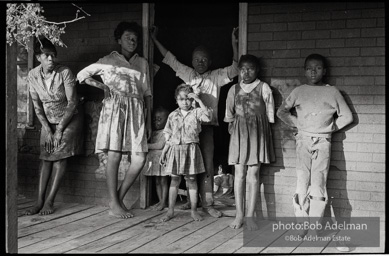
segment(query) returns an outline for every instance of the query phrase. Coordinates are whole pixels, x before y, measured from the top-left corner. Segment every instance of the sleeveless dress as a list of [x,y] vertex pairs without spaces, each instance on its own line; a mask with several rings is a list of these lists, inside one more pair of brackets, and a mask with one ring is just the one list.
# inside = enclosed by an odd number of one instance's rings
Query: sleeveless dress
[[246,93],[241,87],[239,83],[231,87],[227,97],[226,114],[225,121],[231,121],[227,117],[233,117],[232,121],[229,125],[230,141],[229,148],[228,163],[231,165],[239,164],[244,165],[254,165],[262,163],[269,163],[275,160],[271,130],[266,112],[266,106],[262,94],[263,82],[259,82],[257,86],[249,93]]

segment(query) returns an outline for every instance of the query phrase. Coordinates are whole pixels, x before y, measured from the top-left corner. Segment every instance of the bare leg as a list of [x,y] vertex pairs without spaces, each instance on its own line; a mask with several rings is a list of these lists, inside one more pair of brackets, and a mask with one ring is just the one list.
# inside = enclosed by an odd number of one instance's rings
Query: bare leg
[[[124,206],[123,200],[126,194],[139,175],[146,161],[147,152],[132,152],[131,157],[131,163],[129,169],[126,173],[124,177],[124,179],[117,192],[118,194],[119,201],[123,208]],[[133,218],[133,214],[128,210],[126,210],[128,216]]]
[[46,215],[50,214],[54,212],[54,208],[53,208],[55,197],[59,189],[59,187],[65,173],[67,164],[67,159],[62,159],[53,163],[52,169],[52,173],[53,179],[52,186],[49,194],[45,201],[44,205],[40,212],[41,215]]
[[191,205],[190,196],[188,189],[188,184],[186,181],[186,188],[188,192],[187,195],[187,202],[179,207],[179,209],[183,210],[187,210],[190,209]]
[[37,214],[42,208],[44,204],[46,191],[49,179],[50,179],[53,163],[54,162],[42,160],[40,170],[40,175],[38,191],[38,199],[36,204],[31,208],[25,211],[24,215],[30,215]]
[[161,191],[160,200],[158,206],[156,206],[155,210],[160,211],[164,209],[167,205],[168,186],[168,176],[161,176],[156,178],[160,179],[159,180],[159,186]]
[[174,209],[178,192],[178,190],[181,180],[181,176],[175,175],[171,175],[171,182],[169,192],[169,207],[167,212],[165,216],[161,218],[161,221],[165,222],[173,218],[174,214]]
[[202,155],[206,172],[199,174],[197,178],[199,181],[198,186],[202,201],[203,210],[209,214],[213,217],[218,218],[222,216],[222,213],[213,207],[214,200],[213,195],[213,182],[214,170],[213,159],[214,153],[213,130],[213,126],[207,125],[203,125],[201,133],[199,134],[200,144],[200,148]]
[[109,206],[110,208],[109,214],[116,217],[121,218],[126,218],[131,217],[122,207],[119,200],[117,192],[117,188],[118,170],[121,159],[122,154],[121,152],[113,151],[108,151],[107,169],[106,170],[107,183],[108,191],[110,198]]
[[203,219],[197,211],[197,200],[198,188],[197,184],[196,175],[187,175],[185,178],[187,182],[188,186],[189,193],[192,199],[191,200],[191,216],[195,221],[199,221],[203,220]]
[[234,191],[235,197],[236,211],[236,215],[235,219],[229,226],[234,229],[238,229],[242,227],[243,223],[244,215],[244,204],[243,200],[245,191],[244,192],[244,187],[246,179],[246,172],[247,174],[246,166],[242,165],[235,165],[235,172]]
[[260,164],[258,165],[253,165],[248,167],[247,176],[248,185],[251,187],[249,189],[250,193],[248,199],[249,204],[248,206],[248,210],[246,215],[247,225],[248,230],[257,230],[258,226],[255,222],[254,218],[254,214],[258,196],[259,186],[259,174]]
[[161,180],[161,176],[155,176],[156,187],[156,191],[158,199],[158,202],[150,207],[155,210],[157,208],[158,208],[161,202],[162,198],[162,193]]

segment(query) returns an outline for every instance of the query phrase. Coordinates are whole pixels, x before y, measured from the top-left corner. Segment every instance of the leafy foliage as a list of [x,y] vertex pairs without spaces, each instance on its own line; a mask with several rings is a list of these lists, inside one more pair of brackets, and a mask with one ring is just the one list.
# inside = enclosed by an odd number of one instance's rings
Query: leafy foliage
[[33,37],[37,37],[38,41],[40,37],[45,37],[51,41],[55,45],[63,47],[66,46],[61,39],[61,35],[65,33],[66,24],[85,18],[84,16],[78,17],[80,10],[87,15],[91,16],[73,3],[78,9],[76,13],[76,18],[70,21],[56,22],[47,21],[43,15],[44,11],[42,6],[38,3],[23,3],[19,4],[15,3],[11,3],[7,5],[6,21],[7,25],[6,30],[6,40],[7,44],[12,45],[15,41],[22,45],[27,49],[29,40]]

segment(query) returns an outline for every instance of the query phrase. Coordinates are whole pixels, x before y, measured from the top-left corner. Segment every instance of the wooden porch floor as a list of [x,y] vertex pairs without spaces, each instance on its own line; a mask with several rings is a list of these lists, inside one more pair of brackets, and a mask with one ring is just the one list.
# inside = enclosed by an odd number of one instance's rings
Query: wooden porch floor
[[[166,223],[159,221],[166,211],[159,212],[148,210],[137,209],[133,211],[136,217],[124,220],[108,216],[108,207],[70,203],[56,203],[55,208],[55,213],[47,216],[34,215],[25,217],[21,214],[35,202],[30,199],[18,198],[18,253],[25,253],[300,253],[340,253],[333,247],[328,246],[329,242],[323,243],[318,247],[304,247],[304,243],[299,242],[292,247],[276,247],[285,232],[265,232],[270,230],[271,226],[268,221],[266,225],[260,227],[260,234],[254,239],[262,239],[267,246],[261,247],[252,247],[244,246],[243,239],[243,229],[233,230],[227,226],[233,221],[233,217],[213,218],[200,211],[200,214],[204,217],[204,221],[196,222],[191,219],[190,212],[177,210],[175,218]],[[382,241],[380,248],[357,248],[351,253],[384,252]],[[230,210],[234,208],[224,208],[217,206],[222,210]]]

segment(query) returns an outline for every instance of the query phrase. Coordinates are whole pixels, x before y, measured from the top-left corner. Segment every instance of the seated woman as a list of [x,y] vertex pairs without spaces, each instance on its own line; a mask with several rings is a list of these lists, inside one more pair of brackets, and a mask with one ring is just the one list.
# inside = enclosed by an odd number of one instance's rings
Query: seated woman
[[[55,60],[57,54],[55,46],[47,39],[39,39],[34,48],[34,53],[40,65],[30,71],[28,75],[29,88],[36,114],[42,126],[40,140],[40,158],[42,162],[40,166],[40,175],[38,191],[38,200],[35,206],[25,212],[26,215],[37,214],[46,215],[54,212],[53,204],[61,182],[65,172],[68,158],[74,155],[82,153],[83,137],[83,112],[75,88],[76,81],[74,75],[68,67],[56,63]],[[49,194],[45,200],[46,191],[49,183],[50,176],[52,176],[53,181]]]

